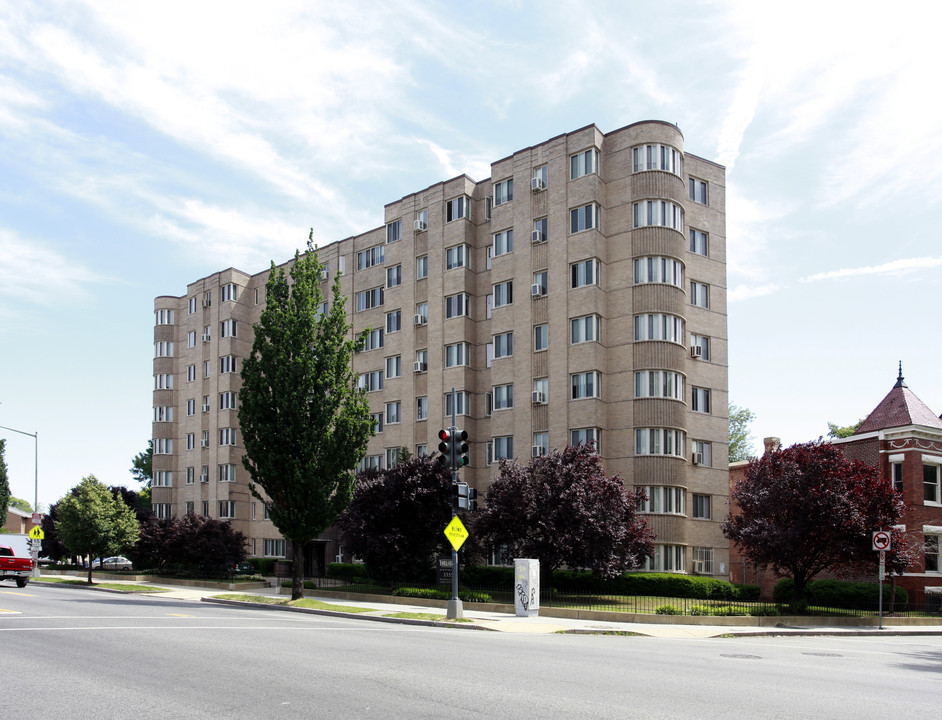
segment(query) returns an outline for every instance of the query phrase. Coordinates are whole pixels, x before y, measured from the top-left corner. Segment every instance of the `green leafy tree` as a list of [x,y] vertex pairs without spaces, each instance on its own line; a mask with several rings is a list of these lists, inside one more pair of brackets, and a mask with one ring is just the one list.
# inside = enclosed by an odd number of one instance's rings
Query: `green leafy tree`
[[152,476],[153,439],[149,440],[147,449],[136,455],[132,460],[132,467],[130,471],[133,477],[140,482],[145,483],[145,487],[150,488]]
[[[113,555],[128,549],[137,541],[139,533],[138,521],[132,509],[92,475],[82,479],[78,487],[58,501],[56,527],[58,538],[68,549],[71,554],[81,556],[88,555],[90,560],[97,557]],[[88,582],[92,582],[93,563],[89,561]]]
[[730,403],[728,408],[729,428],[729,462],[747,461],[752,455],[752,438],[749,425],[755,418],[755,414],[749,409]]
[[10,496],[9,503],[9,507],[17,509],[22,511],[31,513],[33,510],[31,503],[25,500],[12,496]]
[[840,426],[829,421],[827,424],[828,426],[828,437],[835,439],[840,439],[852,436],[857,430],[863,421],[863,418],[854,424],[847,426]]
[[267,506],[270,519],[292,546],[293,572],[292,599],[302,599],[304,546],[332,525],[351,500],[355,483],[354,468],[365,452],[374,427],[364,390],[357,388],[351,362],[353,353],[364,345],[364,334],[352,339],[338,275],[334,282],[330,305],[326,312],[318,312],[324,297],[321,288],[322,267],[310,239],[305,254],[297,252],[287,278],[283,269],[273,265],[266,288],[266,306],[254,328],[253,349],[242,365],[239,419],[245,451],[242,463],[251,475],[250,491]]
[[5,439],[0,439],[0,509],[3,513],[3,518],[0,527],[6,523],[6,511],[9,506],[11,496],[9,486],[7,468],[4,455],[5,451]]

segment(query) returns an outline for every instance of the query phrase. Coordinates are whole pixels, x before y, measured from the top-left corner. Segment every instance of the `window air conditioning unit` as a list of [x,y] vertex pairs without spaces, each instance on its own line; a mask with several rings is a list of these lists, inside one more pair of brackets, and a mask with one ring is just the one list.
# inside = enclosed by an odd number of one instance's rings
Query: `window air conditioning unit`
[[696,346],[691,346],[691,358],[698,359],[702,357],[702,346],[698,345],[694,345]]
[[209,447],[209,440],[207,439],[202,439],[201,442],[201,446],[204,447]]
[[414,232],[421,232],[427,230],[427,223],[419,218],[414,221]]
[[531,190],[535,192],[545,189],[545,185],[541,177],[533,177],[531,180]]
[[204,474],[201,474],[200,477],[200,482],[207,483],[208,481],[208,475]]
[[321,280],[324,281],[328,280],[329,272],[327,269],[321,271]]
[[531,447],[531,457],[540,457],[546,454],[545,448],[541,445],[535,445]]
[[211,334],[202,334],[202,342],[209,342],[211,338]]
[[531,287],[531,296],[536,297],[542,296],[545,294],[545,290],[541,284],[532,284]]
[[415,373],[426,372],[427,370],[427,363],[419,361],[415,361],[413,365]]
[[546,404],[546,398],[545,393],[538,391],[533,391],[531,394],[531,399],[533,404]]
[[203,307],[210,307],[211,305],[211,301],[207,299],[204,299],[202,303]]
[[205,413],[209,412],[210,408],[209,404],[202,404],[201,407],[202,412]]
[[537,243],[541,243],[545,241],[545,237],[542,231],[538,230],[533,230],[531,237],[532,243],[536,244]]
[[694,465],[702,465],[704,460],[703,452],[697,452],[693,453],[692,460]]
[[426,325],[428,321],[426,316],[417,313],[414,317],[414,325],[419,326]]

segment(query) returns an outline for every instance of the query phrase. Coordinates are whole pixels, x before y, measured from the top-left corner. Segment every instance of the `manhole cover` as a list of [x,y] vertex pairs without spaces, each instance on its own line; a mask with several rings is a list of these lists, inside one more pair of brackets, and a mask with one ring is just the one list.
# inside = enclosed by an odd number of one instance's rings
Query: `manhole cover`
[[738,659],[761,659],[761,656],[759,656],[748,654],[721,654],[721,657],[724,657]]
[[835,653],[823,652],[804,652],[803,655],[815,656],[826,657],[843,657],[843,655]]

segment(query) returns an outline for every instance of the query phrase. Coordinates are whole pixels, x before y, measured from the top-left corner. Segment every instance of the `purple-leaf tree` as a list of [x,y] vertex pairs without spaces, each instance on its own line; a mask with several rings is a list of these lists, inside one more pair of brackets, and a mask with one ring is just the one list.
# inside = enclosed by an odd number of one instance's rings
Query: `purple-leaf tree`
[[564,565],[569,568],[590,570],[599,577],[609,578],[639,567],[654,553],[653,533],[637,513],[638,502],[643,498],[643,491],[628,492],[620,476],[606,476],[601,459],[589,444],[553,451],[522,466],[513,461],[501,460],[499,474],[488,490],[484,509],[475,520],[472,533],[494,546],[507,545],[513,557],[538,558],[547,573]]
[[[877,567],[878,553],[872,550],[872,531],[888,530],[898,523],[904,509],[902,497],[878,468],[845,458],[837,446],[819,440],[772,451],[750,462],[743,477],[730,491],[731,514],[724,523],[723,531],[745,557],[760,567],[770,567],[778,574],[794,578],[794,600],[802,599],[806,584],[822,571],[845,572]],[[908,556],[901,552],[888,561],[891,572],[901,572]],[[896,531],[893,540],[900,541]]]

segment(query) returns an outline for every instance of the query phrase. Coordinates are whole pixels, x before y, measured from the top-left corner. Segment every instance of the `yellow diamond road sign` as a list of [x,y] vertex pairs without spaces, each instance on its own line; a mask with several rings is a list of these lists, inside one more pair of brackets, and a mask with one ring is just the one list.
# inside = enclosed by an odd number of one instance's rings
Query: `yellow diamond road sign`
[[468,532],[460,520],[458,516],[454,516],[451,521],[445,529],[444,533],[456,552],[458,551],[469,535]]
[[40,540],[44,539],[44,533],[40,526],[34,526],[29,533],[29,537],[32,539],[36,539]]

